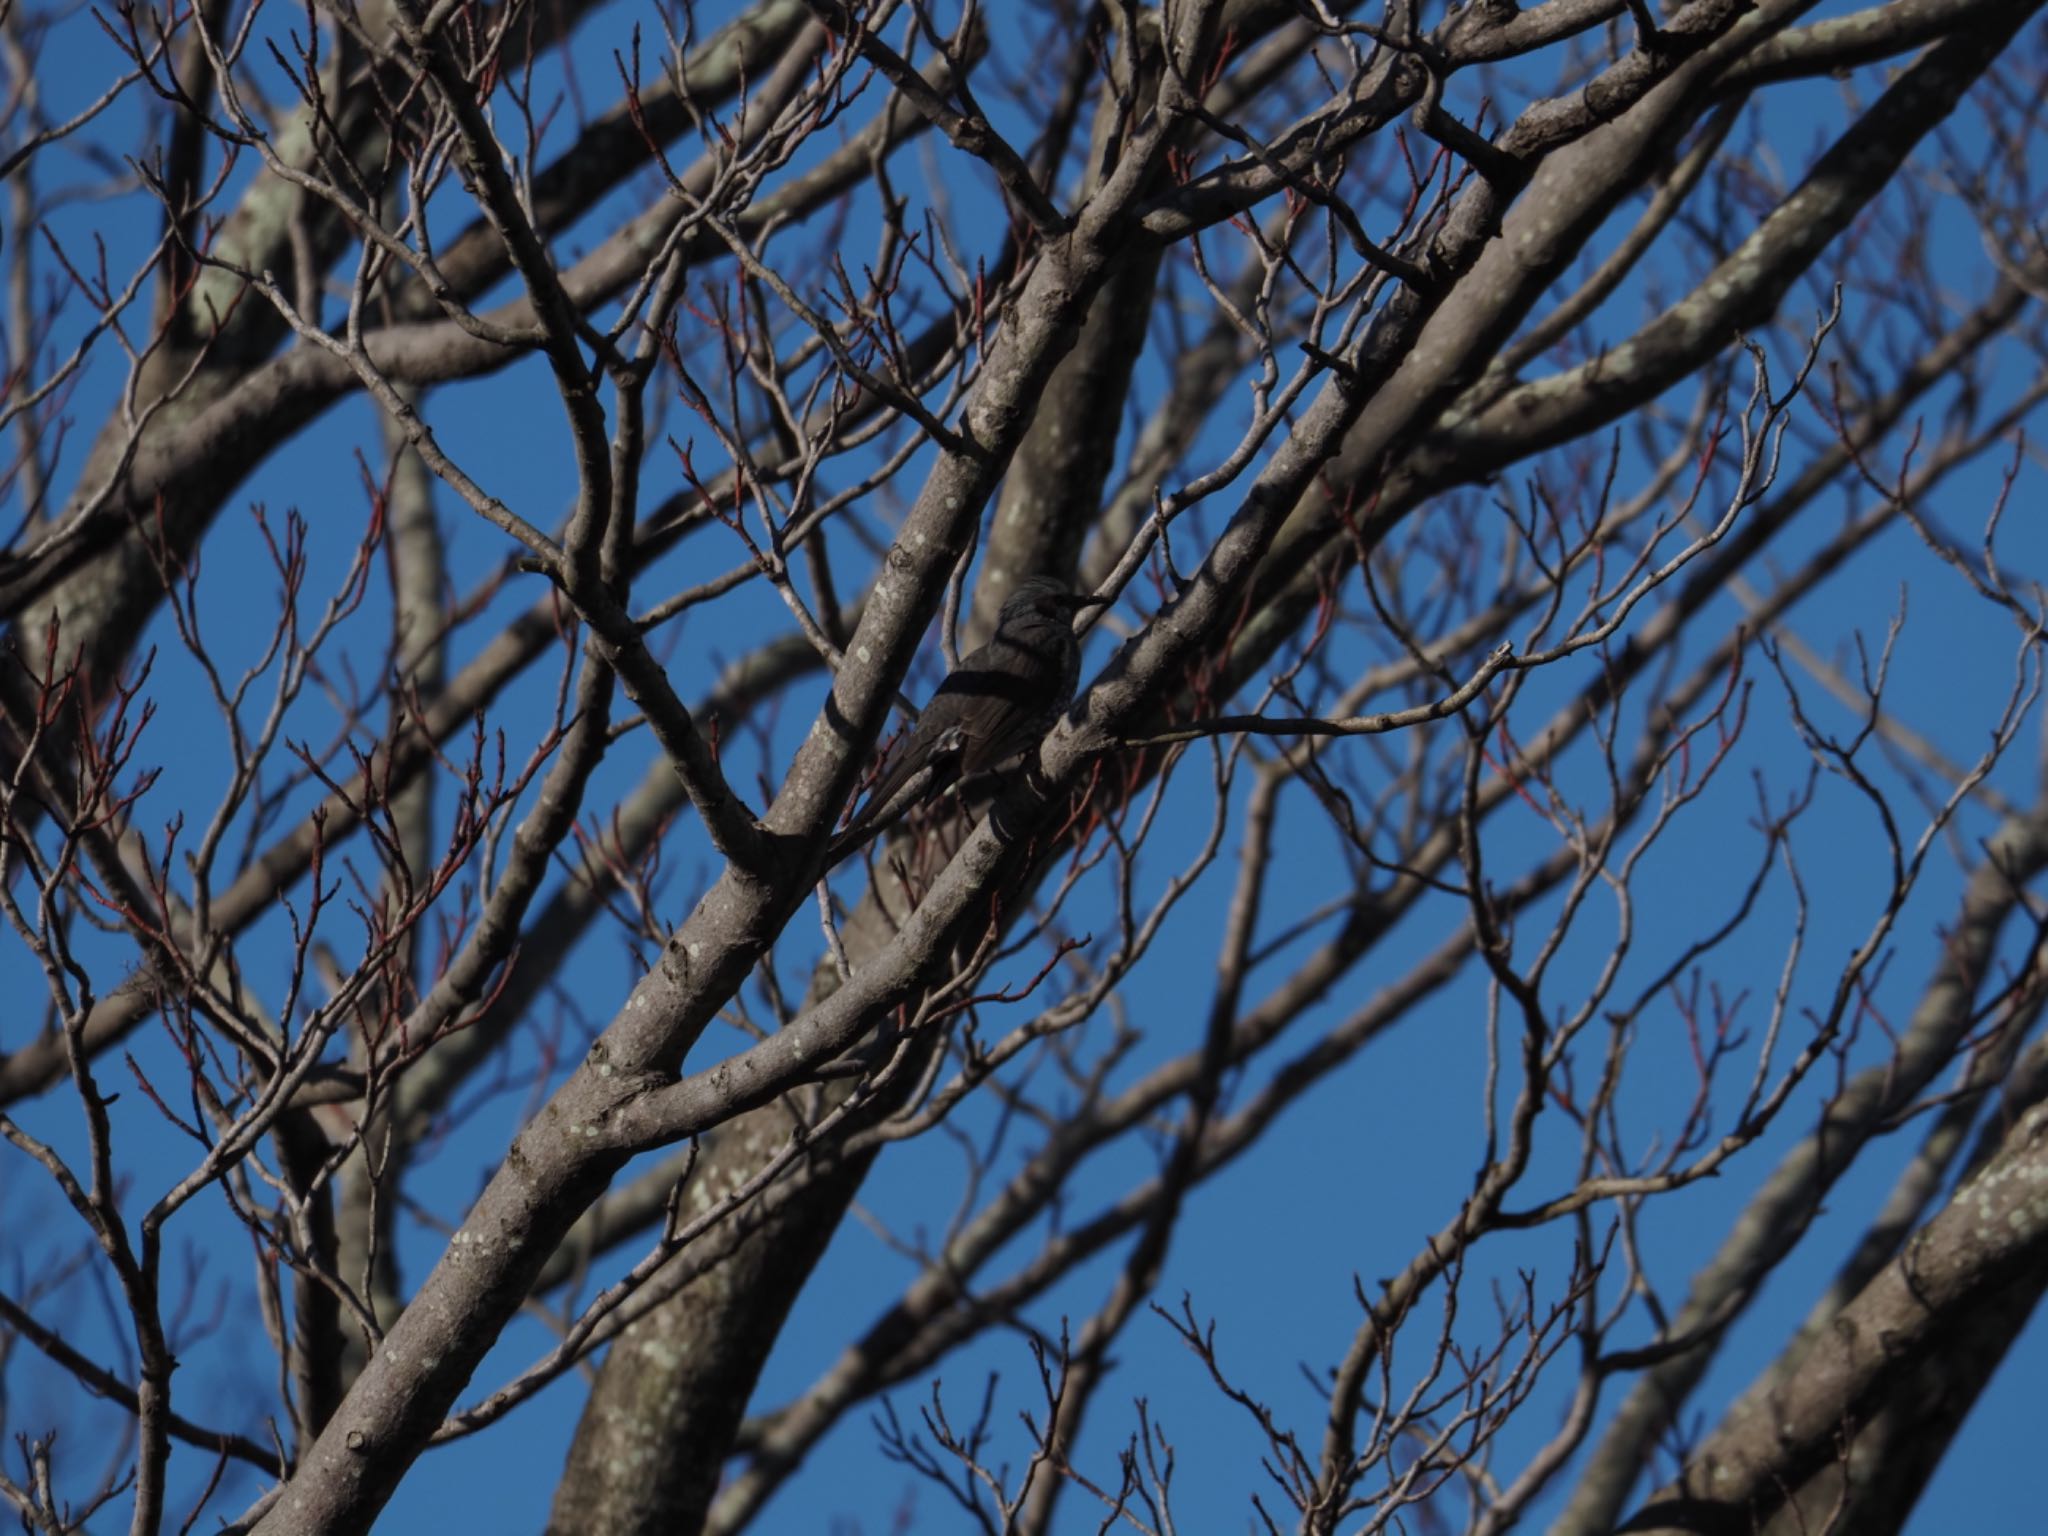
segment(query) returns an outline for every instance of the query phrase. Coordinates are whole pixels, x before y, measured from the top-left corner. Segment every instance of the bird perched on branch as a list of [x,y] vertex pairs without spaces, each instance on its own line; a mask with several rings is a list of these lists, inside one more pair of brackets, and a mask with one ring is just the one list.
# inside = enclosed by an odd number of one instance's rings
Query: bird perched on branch
[[1079,648],[1072,625],[1075,613],[1109,600],[1077,594],[1052,577],[1032,577],[1021,581],[1002,604],[993,635],[950,672],[889,758],[860,813],[833,844],[833,863],[911,808],[955,784],[988,773],[1037,745],[1072,699],[1078,678]]

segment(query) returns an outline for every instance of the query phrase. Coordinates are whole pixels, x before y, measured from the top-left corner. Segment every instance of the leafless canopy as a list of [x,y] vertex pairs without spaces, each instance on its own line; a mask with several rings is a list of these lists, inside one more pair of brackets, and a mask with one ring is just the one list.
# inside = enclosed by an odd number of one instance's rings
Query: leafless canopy
[[[0,976],[0,1490],[26,1530],[362,1532],[473,1436],[550,1473],[555,1534],[888,1526],[990,1530],[1898,1530],[2048,1284],[2048,950],[2042,494],[2048,55],[2034,0],[1430,0],[762,0],[744,13],[678,0],[0,2],[4,281],[0,550]],[[1074,707],[1008,772],[926,801],[828,867],[899,723],[1030,577],[1093,593]],[[771,1391],[756,1385],[799,1300],[834,1332]],[[813,1451],[851,1446],[864,1480],[806,1478]]]

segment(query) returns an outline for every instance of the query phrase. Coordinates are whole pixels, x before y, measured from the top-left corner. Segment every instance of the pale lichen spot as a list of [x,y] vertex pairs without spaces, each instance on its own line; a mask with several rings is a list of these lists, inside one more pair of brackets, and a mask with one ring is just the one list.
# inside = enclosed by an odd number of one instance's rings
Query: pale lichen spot
[[613,1457],[611,1465],[614,1473],[629,1474],[638,1474],[656,1453],[656,1447],[647,1439],[634,1439],[629,1442],[626,1454]]
[[864,664],[871,662],[871,650],[868,645],[862,644],[856,648],[856,658]]

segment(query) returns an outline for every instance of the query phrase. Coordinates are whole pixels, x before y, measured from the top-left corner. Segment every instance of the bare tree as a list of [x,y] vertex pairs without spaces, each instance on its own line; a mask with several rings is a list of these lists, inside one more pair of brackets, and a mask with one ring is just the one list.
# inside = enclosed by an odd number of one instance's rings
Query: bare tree
[[[550,1532],[740,1532],[772,1509],[888,1524],[863,1493],[790,1481],[836,1431],[953,1530],[1206,1529],[1874,1532],[1899,1529],[2048,1284],[2048,917],[2040,563],[2045,40],[2025,0],[1888,0],[1820,16],[1807,0],[1114,3],[641,5],[1,5],[7,205],[0,896],[11,933],[0,1063],[6,1233],[0,1280],[1,1489],[26,1530],[362,1532],[449,1441],[516,1434],[551,1383],[587,1381]],[[1043,742],[994,770],[927,730],[913,776],[888,769],[911,710],[1031,577],[1086,593],[1080,693]],[[862,1196],[909,1169],[892,1301],[829,1308],[840,1342],[798,1391],[761,1393],[762,1367]],[[1303,1245],[1261,1254],[1273,1307],[1314,1290],[1333,1310],[1298,1375],[1183,1253],[1257,1214],[1221,1193],[1248,1168]],[[1801,1309],[1746,1391],[1712,1386],[1770,1280]],[[1187,1484],[1226,1443],[1264,1468],[1222,1511]],[[1144,1340],[1192,1353],[1194,1394],[1117,1363]]]

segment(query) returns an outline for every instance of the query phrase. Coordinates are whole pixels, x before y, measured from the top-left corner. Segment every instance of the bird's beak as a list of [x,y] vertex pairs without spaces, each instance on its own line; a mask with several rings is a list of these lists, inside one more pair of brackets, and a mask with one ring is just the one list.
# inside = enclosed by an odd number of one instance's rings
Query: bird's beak
[[1105,607],[1113,604],[1114,598],[1093,595],[1071,594],[1069,600],[1077,611],[1095,607]]

